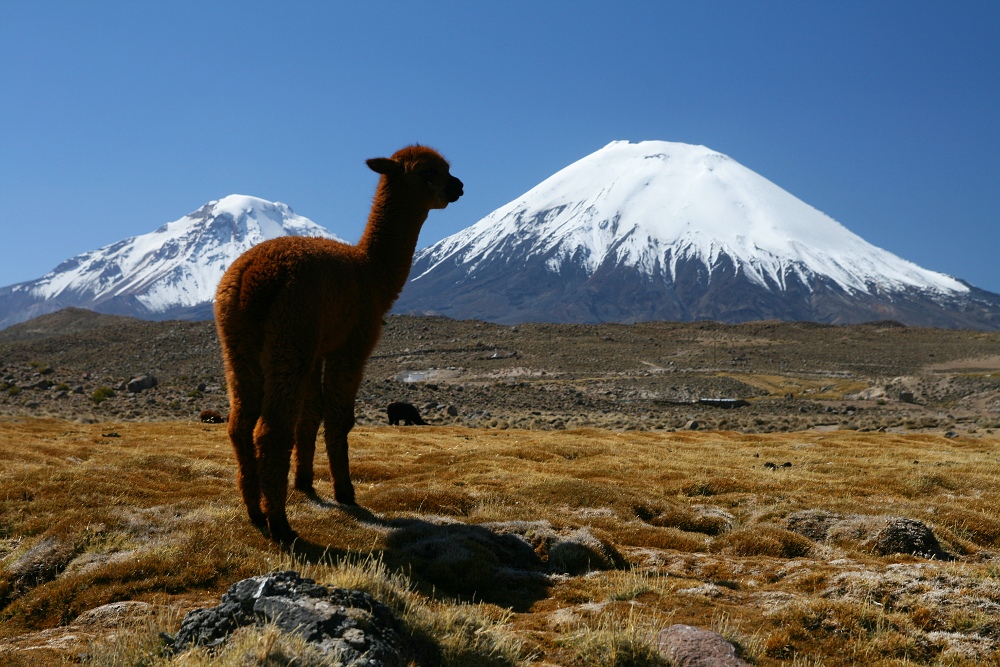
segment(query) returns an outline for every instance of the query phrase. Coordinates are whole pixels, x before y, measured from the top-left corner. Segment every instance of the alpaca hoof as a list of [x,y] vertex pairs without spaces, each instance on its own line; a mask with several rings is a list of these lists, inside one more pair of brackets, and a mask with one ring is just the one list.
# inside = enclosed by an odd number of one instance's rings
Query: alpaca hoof
[[335,498],[338,503],[344,505],[348,505],[353,506],[357,505],[354,494],[353,489],[349,492],[341,493],[335,491]]
[[318,496],[311,481],[305,482],[296,481],[294,487],[297,490],[301,492],[310,497]]
[[290,544],[298,538],[298,534],[286,523],[282,526],[274,526],[270,528],[270,539],[274,542],[285,545]]
[[299,537],[296,531],[292,530],[283,532],[276,536],[273,533],[271,537],[272,541],[280,545],[290,545],[296,541]]

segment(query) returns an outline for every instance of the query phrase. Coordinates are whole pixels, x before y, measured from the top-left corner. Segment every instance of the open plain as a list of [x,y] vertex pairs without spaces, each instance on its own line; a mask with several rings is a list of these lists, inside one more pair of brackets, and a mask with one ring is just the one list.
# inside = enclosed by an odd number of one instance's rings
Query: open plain
[[[656,644],[659,631],[678,622],[713,630],[735,643],[743,660],[756,665],[1000,665],[1000,334],[909,328],[887,322],[845,327],[795,323],[499,326],[434,318],[389,317],[360,394],[350,452],[359,508],[333,504],[328,473],[317,458],[317,499],[292,492],[288,512],[302,539],[284,552],[252,529],[235,491],[234,465],[224,426],[197,422],[201,410],[227,411],[215,329],[207,322],[144,322],[68,310],[0,331],[0,660],[3,664],[236,665],[325,664],[274,628],[241,631],[213,655],[202,649],[168,656],[159,633],[175,633],[185,610],[214,605],[234,581],[275,570],[296,569],[322,582],[367,590],[399,615],[416,664],[483,665],[670,665]],[[396,399],[416,404],[431,426],[389,427],[383,406]],[[132,382],[141,375],[157,378],[152,388]]]

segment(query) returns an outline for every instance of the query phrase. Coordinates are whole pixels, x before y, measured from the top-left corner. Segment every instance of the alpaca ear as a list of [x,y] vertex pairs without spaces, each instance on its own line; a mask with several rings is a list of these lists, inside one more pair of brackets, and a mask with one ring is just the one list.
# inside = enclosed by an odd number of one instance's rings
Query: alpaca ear
[[402,173],[403,169],[402,165],[389,158],[373,158],[366,161],[370,169],[377,173],[385,175],[392,175]]

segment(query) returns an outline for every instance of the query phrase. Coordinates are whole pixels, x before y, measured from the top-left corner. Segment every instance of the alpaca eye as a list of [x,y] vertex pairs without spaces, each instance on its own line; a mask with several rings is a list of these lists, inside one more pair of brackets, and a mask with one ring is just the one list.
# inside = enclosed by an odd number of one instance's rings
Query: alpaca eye
[[436,170],[432,169],[426,169],[421,173],[424,179],[429,182],[436,180],[438,178],[438,174]]

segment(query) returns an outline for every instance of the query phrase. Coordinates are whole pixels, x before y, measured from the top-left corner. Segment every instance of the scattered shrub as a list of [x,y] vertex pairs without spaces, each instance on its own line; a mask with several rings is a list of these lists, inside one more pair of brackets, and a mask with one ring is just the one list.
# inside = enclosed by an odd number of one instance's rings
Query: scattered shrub
[[115,395],[115,392],[108,386],[103,385],[95,389],[90,398],[95,405],[99,405]]

